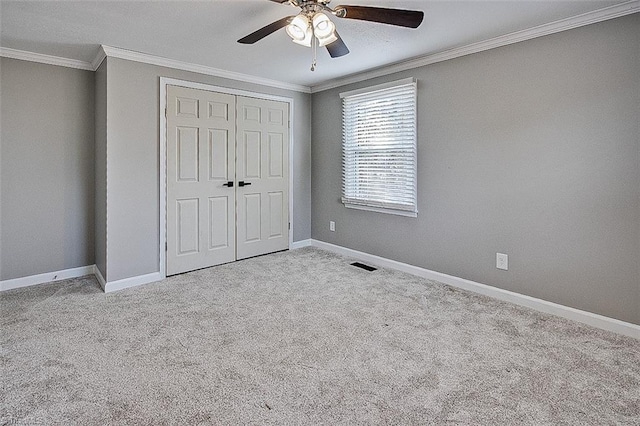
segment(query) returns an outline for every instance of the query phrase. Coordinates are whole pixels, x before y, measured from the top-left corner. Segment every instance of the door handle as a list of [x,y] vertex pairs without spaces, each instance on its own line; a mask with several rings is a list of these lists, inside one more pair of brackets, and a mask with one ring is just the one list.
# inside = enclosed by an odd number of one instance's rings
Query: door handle
[[232,187],[234,186],[234,182],[232,181],[228,181],[228,182],[222,185],[223,186]]
[[239,181],[238,184],[239,187],[242,187],[251,185],[251,183],[249,182]]

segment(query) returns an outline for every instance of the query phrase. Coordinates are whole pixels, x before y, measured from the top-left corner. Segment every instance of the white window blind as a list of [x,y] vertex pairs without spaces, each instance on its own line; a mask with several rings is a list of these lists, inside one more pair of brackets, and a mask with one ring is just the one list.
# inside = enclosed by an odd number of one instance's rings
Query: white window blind
[[346,207],[364,209],[410,216],[417,216],[417,187],[416,183],[417,165],[416,107],[417,87],[415,79],[411,78],[362,90],[341,93],[343,108],[343,195],[342,200]]

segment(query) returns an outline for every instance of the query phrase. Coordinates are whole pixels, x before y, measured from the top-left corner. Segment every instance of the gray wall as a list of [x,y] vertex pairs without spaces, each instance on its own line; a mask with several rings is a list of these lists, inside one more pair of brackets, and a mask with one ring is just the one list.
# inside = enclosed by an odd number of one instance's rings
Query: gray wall
[[0,262],[0,280],[4,280],[94,264],[94,73],[90,72],[5,58],[0,58],[0,117],[0,183],[0,243],[2,247]]
[[150,65],[113,58],[109,58],[107,64],[107,271],[109,281],[158,272],[159,246],[159,76],[168,77],[261,93],[290,97],[294,99],[293,124],[295,146],[293,152],[294,208],[292,222],[294,233],[294,241],[310,239],[311,174],[310,121],[310,95]]
[[[163,76],[294,98],[294,241],[314,238],[635,323],[640,323],[640,56],[640,18],[637,14],[393,75],[310,95],[111,58],[95,73],[4,58],[0,58],[0,281],[96,263],[109,281],[158,271],[159,77]],[[341,148],[339,92],[410,76],[419,78],[419,215],[416,219],[345,209],[340,202]],[[510,254],[510,271],[495,270],[496,251]],[[337,232],[328,232],[328,220],[336,220]]]
[[[626,321],[640,324],[640,48],[640,14],[636,14],[400,73],[314,94],[312,101],[312,238]],[[419,218],[411,218],[347,209],[341,203],[341,108],[339,92],[411,76],[419,78],[418,109],[418,165]],[[495,252],[509,254],[509,272],[495,269]],[[329,232],[328,220],[336,220],[336,232]]]
[[96,71],[95,76],[95,263],[104,279],[108,281],[107,268],[107,223],[106,221],[107,213],[107,97],[107,57]]

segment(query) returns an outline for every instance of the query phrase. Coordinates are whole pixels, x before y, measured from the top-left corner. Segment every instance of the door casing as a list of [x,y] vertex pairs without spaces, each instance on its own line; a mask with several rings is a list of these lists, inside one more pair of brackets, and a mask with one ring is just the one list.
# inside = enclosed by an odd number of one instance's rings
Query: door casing
[[294,102],[292,98],[235,89],[164,77],[160,77],[159,131],[160,135],[159,179],[159,271],[162,278],[166,278],[166,233],[167,219],[166,215],[167,187],[167,171],[166,167],[167,151],[167,121],[166,117],[167,97],[167,85],[171,85],[234,95],[284,102],[289,104],[289,115],[290,119],[289,132],[289,215],[289,250],[293,244],[293,184],[294,122],[293,118]]

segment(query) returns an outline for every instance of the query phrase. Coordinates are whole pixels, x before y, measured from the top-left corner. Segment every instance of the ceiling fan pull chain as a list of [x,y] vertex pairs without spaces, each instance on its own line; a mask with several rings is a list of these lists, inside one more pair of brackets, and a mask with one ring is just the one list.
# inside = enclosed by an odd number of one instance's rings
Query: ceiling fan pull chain
[[314,33],[313,26],[312,29],[312,62],[310,70],[314,72],[317,64],[317,41]]

